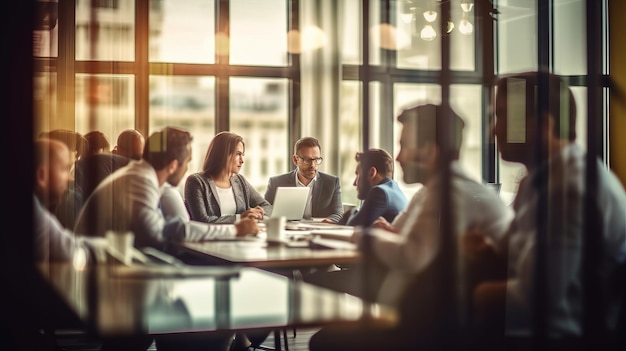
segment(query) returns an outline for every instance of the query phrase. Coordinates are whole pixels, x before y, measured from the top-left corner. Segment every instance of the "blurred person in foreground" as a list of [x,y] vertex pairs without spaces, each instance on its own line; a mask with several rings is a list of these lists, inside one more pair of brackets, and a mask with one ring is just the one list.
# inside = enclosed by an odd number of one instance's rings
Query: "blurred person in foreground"
[[313,218],[322,218],[324,222],[332,223],[336,223],[340,221],[343,215],[343,208],[341,196],[341,187],[339,178],[319,171],[318,168],[322,163],[321,148],[319,141],[315,138],[311,137],[303,137],[296,142],[294,146],[294,152],[292,156],[292,161],[296,169],[288,173],[271,177],[270,176],[264,198],[273,205],[276,194],[277,187],[310,187],[309,198],[305,208],[303,218],[309,220]]
[[[428,104],[407,108],[397,118],[403,124],[400,139],[400,151],[396,159],[403,169],[403,176],[406,183],[420,183],[424,185],[416,199],[410,202],[405,221],[397,233],[375,228],[368,231],[355,231],[353,240],[367,255],[366,261],[355,271],[362,271],[343,283],[341,289],[364,298],[397,307],[400,321],[394,326],[353,325],[345,327],[324,327],[310,339],[310,350],[412,350],[431,347],[445,339],[447,318],[455,304],[445,296],[452,296],[441,291],[442,282],[441,267],[446,264],[441,245],[443,235],[449,235],[440,231],[443,195],[450,203],[454,226],[454,237],[458,237],[470,228],[480,228],[490,237],[496,239],[504,235],[512,216],[510,211],[495,193],[466,174],[457,160],[462,141],[464,121],[450,109],[450,114],[444,114],[443,106]],[[443,182],[449,182],[450,194],[442,194]],[[449,146],[442,144],[444,133],[448,133],[450,141]],[[443,153],[448,153],[452,159],[448,165],[444,161]],[[450,179],[443,179],[444,167],[448,167]]]
[[63,142],[68,148],[70,152],[70,172],[71,176],[66,189],[61,199],[51,211],[56,215],[62,225],[66,228],[72,230],[83,202],[82,194],[77,188],[75,181],[75,164],[87,154],[89,147],[87,139],[81,134],[74,131],[62,129],[56,129],[48,132],[40,133],[39,137],[45,137]]
[[[610,330],[614,328],[618,303],[616,291],[608,288],[620,265],[626,260],[626,194],[617,177],[597,159],[590,166],[586,154],[576,142],[576,106],[573,94],[567,83],[557,75],[545,72],[526,72],[499,77],[495,84],[495,125],[493,130],[502,160],[524,164],[528,175],[520,182],[513,206],[515,217],[506,236],[500,241],[488,241],[480,230],[469,231],[463,238],[465,253],[470,259],[491,262],[508,261],[508,276],[501,280],[484,282],[473,291],[478,324],[500,338],[506,335],[531,336],[533,331],[534,292],[537,287],[537,269],[545,275],[545,334],[550,341],[558,341],[571,346],[579,346],[583,331],[583,320],[591,315],[583,309],[584,295],[592,289],[603,289],[603,298],[593,308],[598,310],[603,318],[600,329]],[[591,166],[598,177],[591,207],[598,213],[594,236],[599,234],[601,245],[596,252],[599,262],[593,273],[598,277],[599,286],[583,286],[585,220],[593,217],[592,213],[585,212],[586,168]],[[536,266],[538,232],[545,232],[546,254],[543,266]],[[547,94],[544,105],[539,103],[538,97],[542,84]],[[545,210],[543,218],[539,217],[538,208]]]
[[34,168],[35,172],[34,181],[33,217],[34,229],[35,257],[37,262],[58,261],[72,262],[75,253],[82,244],[75,240],[73,232],[63,227],[50,210],[58,204],[66,190],[71,177],[70,171],[71,165],[70,151],[65,144],[59,141],[47,138],[37,138],[34,143]]

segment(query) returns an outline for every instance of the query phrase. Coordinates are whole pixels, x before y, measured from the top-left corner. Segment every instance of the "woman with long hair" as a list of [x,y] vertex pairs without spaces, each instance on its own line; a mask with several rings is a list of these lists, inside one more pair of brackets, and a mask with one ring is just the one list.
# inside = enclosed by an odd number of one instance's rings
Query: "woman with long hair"
[[260,220],[267,214],[271,213],[272,205],[239,173],[244,162],[245,144],[242,137],[234,133],[225,131],[217,134],[211,142],[208,148],[201,171],[193,174],[187,178],[185,186],[185,202],[192,220],[213,223],[234,223],[239,218],[250,218]]

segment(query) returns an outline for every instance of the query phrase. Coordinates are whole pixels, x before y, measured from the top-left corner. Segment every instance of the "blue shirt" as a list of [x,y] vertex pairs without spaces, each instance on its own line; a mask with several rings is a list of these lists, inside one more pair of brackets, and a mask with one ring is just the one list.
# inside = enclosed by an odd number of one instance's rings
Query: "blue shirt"
[[407,199],[395,180],[389,178],[385,178],[378,184],[372,187],[368,192],[364,200],[360,209],[349,218],[346,224],[352,226],[358,226],[369,227],[378,218],[382,216],[389,222],[392,222],[397,215],[407,206]]

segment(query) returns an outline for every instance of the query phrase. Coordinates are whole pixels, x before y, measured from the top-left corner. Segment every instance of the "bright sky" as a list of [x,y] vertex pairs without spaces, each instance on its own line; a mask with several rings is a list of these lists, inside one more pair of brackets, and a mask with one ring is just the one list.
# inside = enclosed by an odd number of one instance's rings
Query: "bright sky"
[[[230,9],[231,13],[230,35],[231,39],[231,63],[240,64],[284,64],[284,59],[287,48],[286,33],[286,5],[285,0],[266,0],[262,1],[246,0],[232,0]],[[207,63],[214,62],[214,44],[215,40],[214,29],[214,0],[165,0],[163,4],[163,21],[160,57],[163,61],[194,63]]]

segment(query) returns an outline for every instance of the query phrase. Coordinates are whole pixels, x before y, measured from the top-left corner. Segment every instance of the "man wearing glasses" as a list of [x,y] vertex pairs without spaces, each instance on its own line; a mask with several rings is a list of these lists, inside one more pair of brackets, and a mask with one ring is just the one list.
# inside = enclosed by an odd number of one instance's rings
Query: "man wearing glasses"
[[309,198],[303,216],[306,219],[317,218],[323,218],[324,222],[336,223],[342,218],[343,212],[340,181],[338,177],[319,172],[318,168],[324,159],[321,156],[321,147],[318,140],[312,137],[303,137],[295,143],[292,159],[296,169],[288,173],[272,177],[270,177],[265,195],[265,199],[273,205],[277,187],[311,187],[309,194]]

